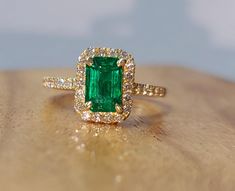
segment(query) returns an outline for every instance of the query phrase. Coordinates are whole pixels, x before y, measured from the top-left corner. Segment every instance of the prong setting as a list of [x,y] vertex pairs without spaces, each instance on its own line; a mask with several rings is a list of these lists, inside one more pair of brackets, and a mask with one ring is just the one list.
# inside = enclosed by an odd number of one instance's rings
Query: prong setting
[[92,66],[93,62],[93,61],[92,57],[88,57],[86,60],[86,65],[91,66]]
[[123,112],[123,110],[121,106],[117,104],[116,103],[115,108],[117,113],[122,114]]
[[90,101],[85,103],[86,109],[86,111],[89,111],[90,110],[92,106],[92,102]]
[[122,59],[119,59],[117,63],[118,67],[124,67],[124,66],[126,63],[126,59],[120,58]]

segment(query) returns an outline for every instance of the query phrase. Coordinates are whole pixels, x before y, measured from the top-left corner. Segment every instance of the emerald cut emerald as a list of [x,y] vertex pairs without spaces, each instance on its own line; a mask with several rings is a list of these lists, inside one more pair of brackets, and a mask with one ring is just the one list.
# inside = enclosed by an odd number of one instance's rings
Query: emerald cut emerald
[[114,57],[103,57],[94,57],[93,62],[91,66],[86,65],[86,79],[85,100],[86,102],[91,101],[92,103],[91,111],[96,112],[115,112],[115,104],[122,105],[122,79],[123,71],[122,67],[118,67],[117,64],[118,58]]

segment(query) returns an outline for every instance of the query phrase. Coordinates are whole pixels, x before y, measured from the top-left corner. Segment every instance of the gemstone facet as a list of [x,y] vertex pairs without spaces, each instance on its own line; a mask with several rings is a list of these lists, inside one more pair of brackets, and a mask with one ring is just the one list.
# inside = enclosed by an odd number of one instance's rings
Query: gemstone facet
[[85,98],[85,102],[91,101],[92,103],[91,111],[96,112],[116,112],[115,107],[116,104],[122,106],[122,88],[123,68],[117,66],[118,57],[107,57],[97,56],[92,59],[93,62],[91,66],[86,65],[86,77]]

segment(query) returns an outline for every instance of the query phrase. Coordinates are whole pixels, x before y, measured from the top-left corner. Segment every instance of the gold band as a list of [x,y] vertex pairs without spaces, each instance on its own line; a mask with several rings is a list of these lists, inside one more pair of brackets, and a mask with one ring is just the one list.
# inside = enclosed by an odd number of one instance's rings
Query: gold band
[[47,88],[57,89],[62,90],[75,90],[76,84],[76,78],[71,78],[55,77],[44,77],[43,80],[43,86]]
[[[43,86],[47,88],[50,88],[62,90],[75,90],[77,86],[76,82],[77,82],[76,78],[72,78],[54,77],[45,77],[43,80]],[[166,94],[166,88],[158,86],[150,85],[148,84],[134,83],[132,89],[132,94],[135,95],[153,96],[158,97],[164,97]]]
[[154,96],[157,97],[164,97],[166,94],[166,88],[158,86],[151,85],[147,84],[135,83],[134,84],[132,91],[132,94],[135,95]]

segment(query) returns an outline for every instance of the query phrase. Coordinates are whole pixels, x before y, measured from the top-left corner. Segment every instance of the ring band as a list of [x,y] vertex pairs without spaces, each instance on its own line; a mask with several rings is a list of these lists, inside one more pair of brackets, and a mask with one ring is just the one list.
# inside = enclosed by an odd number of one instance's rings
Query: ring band
[[[61,90],[76,90],[76,78],[72,78],[54,77],[44,77],[43,82],[43,86],[47,88],[49,88]],[[151,85],[147,84],[135,83],[134,84],[132,88],[132,94],[135,95],[153,96],[158,97],[164,97],[166,94],[166,88],[158,86]]]
[[139,95],[159,97],[164,97],[166,94],[166,88],[147,84],[135,83],[135,65],[133,56],[122,49],[102,48],[86,48],[81,54],[76,65],[77,67],[76,77],[62,78],[64,77],[44,77],[43,82],[43,87],[62,90],[71,90],[75,91],[75,102],[74,107],[77,113],[79,113],[82,119],[86,121],[106,123],[117,123],[127,119],[131,112],[133,102],[132,95]]

